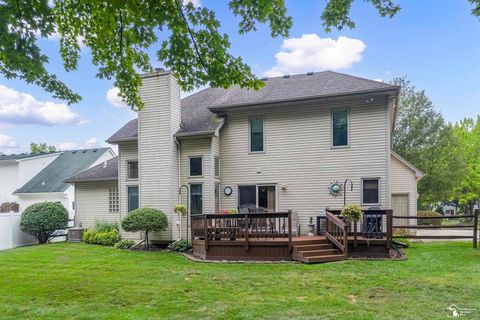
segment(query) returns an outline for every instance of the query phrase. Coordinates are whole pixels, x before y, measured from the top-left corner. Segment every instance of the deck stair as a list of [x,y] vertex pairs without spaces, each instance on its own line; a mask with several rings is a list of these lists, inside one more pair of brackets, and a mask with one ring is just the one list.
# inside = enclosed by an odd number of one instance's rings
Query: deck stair
[[337,249],[334,246],[329,240],[325,239],[313,239],[311,240],[304,240],[300,242],[295,242],[294,247],[293,245],[292,259],[298,261],[305,263],[318,263],[335,261],[346,260],[345,256]]

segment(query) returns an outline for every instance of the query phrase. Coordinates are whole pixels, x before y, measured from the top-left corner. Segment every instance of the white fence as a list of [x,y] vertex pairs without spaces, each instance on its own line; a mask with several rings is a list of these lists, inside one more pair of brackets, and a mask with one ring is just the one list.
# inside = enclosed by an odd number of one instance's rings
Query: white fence
[[0,250],[10,249],[21,246],[33,244],[37,243],[35,238],[21,231],[20,228],[21,213],[0,213]]

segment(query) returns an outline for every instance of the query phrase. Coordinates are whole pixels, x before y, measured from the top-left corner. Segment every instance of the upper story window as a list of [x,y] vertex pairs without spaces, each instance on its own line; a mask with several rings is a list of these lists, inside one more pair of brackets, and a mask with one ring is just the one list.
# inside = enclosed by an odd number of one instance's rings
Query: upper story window
[[214,173],[215,177],[220,177],[220,159],[217,155],[214,159]]
[[190,157],[190,176],[202,176],[203,174],[202,161],[202,157]]
[[362,182],[362,204],[379,204],[379,179],[363,179]]
[[333,110],[332,113],[332,146],[337,147],[348,146],[349,142],[348,135],[349,137],[348,130],[348,114],[349,116],[348,110]]
[[128,161],[127,164],[127,178],[130,179],[138,179],[138,161]]
[[265,141],[264,122],[264,118],[252,118],[249,120],[250,140],[250,152],[264,152],[265,150]]
[[127,189],[127,202],[128,212],[129,212],[138,208],[139,208],[139,190],[138,186],[128,186]]

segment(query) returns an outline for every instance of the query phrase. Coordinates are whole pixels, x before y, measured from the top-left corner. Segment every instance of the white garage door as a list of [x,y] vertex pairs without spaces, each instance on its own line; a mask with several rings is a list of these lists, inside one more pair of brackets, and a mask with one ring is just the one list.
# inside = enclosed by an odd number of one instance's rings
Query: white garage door
[[[403,216],[408,216],[409,214],[409,202],[408,195],[406,194],[393,194],[392,197],[392,207],[393,213],[394,215]],[[397,226],[400,225],[408,225],[409,223],[409,219],[393,219],[393,225]]]

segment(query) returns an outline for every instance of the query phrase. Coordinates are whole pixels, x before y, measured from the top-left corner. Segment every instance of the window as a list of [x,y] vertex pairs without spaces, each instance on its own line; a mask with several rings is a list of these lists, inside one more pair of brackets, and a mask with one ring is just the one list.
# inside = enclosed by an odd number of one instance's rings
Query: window
[[138,179],[138,161],[128,161],[127,164],[127,178],[130,179]]
[[191,184],[190,187],[190,206],[191,214],[194,215],[202,214],[203,212],[203,195],[202,184]]
[[190,157],[190,176],[202,176],[202,157]]
[[250,152],[263,152],[264,150],[265,135],[264,134],[264,119],[262,118],[252,118],[249,120],[250,136]]
[[379,180],[377,179],[363,179],[362,182],[362,203],[365,204],[379,204]]
[[218,156],[214,158],[214,169],[215,177],[220,177],[220,159]]
[[332,112],[332,146],[335,147],[344,146],[348,146],[348,110],[336,110]]
[[138,186],[131,186],[127,187],[127,194],[128,208],[128,212],[129,212],[138,208],[139,208],[139,190]]
[[119,199],[118,188],[113,188],[109,189],[109,212],[111,213],[115,213],[119,212]]
[[267,209],[270,211],[276,211],[276,189],[275,185],[244,185],[239,187],[239,209],[243,209],[262,208]]

